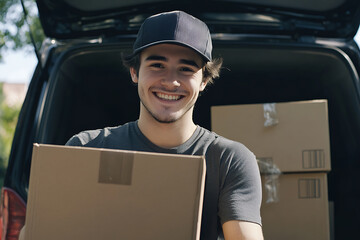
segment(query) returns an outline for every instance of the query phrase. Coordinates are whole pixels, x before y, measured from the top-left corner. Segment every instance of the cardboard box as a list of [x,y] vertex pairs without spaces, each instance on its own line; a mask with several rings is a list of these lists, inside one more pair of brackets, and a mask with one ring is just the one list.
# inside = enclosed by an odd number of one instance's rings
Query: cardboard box
[[272,126],[265,126],[264,108],[264,104],[217,106],[212,107],[211,111],[212,123],[212,130],[220,135],[242,143],[255,153],[258,159],[275,164],[282,172],[289,172],[330,171],[330,151],[328,119],[327,104],[327,100],[314,100],[310,101],[279,103],[275,103],[277,124]]
[[205,178],[205,159],[200,156],[191,156],[149,153],[87,148],[42,145],[34,144],[27,209],[25,235],[27,240],[55,240],[74,239],[78,240],[119,239],[156,239],[161,240],[176,239],[180,240],[189,239],[199,239],[200,233],[202,206]]
[[[263,183],[263,201],[261,210],[264,238],[267,240],[329,240],[330,238],[328,195],[327,188],[327,177],[326,173],[306,173],[302,174],[284,174],[279,176],[279,187],[278,191],[279,197],[279,201],[274,203],[266,203],[266,191]],[[264,183],[264,176],[262,176],[263,180]]]

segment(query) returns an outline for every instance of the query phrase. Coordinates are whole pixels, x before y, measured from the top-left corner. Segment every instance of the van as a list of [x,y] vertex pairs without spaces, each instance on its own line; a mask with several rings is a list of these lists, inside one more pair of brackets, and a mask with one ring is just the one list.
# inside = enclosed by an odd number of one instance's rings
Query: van
[[333,229],[335,239],[353,239],[357,234],[358,220],[360,216],[360,186],[359,181],[360,159],[360,51],[353,39],[359,26],[360,18],[360,5],[358,0],[312,0],[284,1],[278,0],[164,1],[142,0],[127,1],[122,0],[85,1],[79,0],[37,0],[41,24],[47,37],[43,44],[40,58],[30,83],[17,125],[2,191],[0,230],[2,240],[17,239],[20,229],[24,226],[33,143],[64,145],[69,138],[80,131],[119,125],[138,118],[139,104],[136,87],[132,84],[128,71],[122,66],[121,55],[131,52],[137,31],[145,18],[156,13],[173,10],[183,10],[206,22],[212,34],[214,49],[213,55],[224,59],[221,77],[205,90],[195,106],[194,122],[211,130],[211,120],[210,107],[215,106],[241,104],[282,102],[327,99],[331,156],[331,171],[328,175],[328,197],[333,207]]

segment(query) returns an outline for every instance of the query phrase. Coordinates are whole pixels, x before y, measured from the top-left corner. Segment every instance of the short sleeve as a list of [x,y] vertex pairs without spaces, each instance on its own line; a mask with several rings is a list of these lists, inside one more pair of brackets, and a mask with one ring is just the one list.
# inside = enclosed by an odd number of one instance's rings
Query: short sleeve
[[66,144],[64,145],[69,146],[82,146],[82,144],[78,136],[76,135],[72,137],[66,142]]
[[68,146],[78,146],[97,147],[101,147],[101,142],[103,139],[103,134],[105,130],[99,129],[95,130],[85,131],[78,133],[80,134],[75,135],[69,139],[65,145]]
[[222,224],[226,222],[226,221],[235,220],[252,222],[261,225],[260,209],[262,196],[261,181],[259,170],[255,155],[243,145],[237,142],[229,141],[226,150],[223,152],[220,167],[219,212],[219,216]]

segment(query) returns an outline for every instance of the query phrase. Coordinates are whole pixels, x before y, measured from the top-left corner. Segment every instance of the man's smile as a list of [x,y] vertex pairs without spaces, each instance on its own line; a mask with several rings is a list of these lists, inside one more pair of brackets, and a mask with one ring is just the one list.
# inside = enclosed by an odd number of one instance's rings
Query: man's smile
[[158,92],[154,92],[155,96],[158,98],[162,100],[171,101],[176,101],[182,98],[184,96],[177,94],[167,94]]

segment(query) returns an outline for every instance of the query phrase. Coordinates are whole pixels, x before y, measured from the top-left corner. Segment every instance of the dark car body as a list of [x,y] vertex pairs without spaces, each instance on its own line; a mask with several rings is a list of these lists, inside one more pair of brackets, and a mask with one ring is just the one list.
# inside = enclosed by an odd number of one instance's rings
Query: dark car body
[[1,227],[2,239],[15,239],[24,222],[33,143],[64,144],[73,135],[83,130],[119,125],[137,119],[139,110],[137,91],[121,62],[121,53],[130,53],[139,26],[147,16],[164,11],[183,10],[201,19],[208,24],[213,37],[214,57],[224,57],[224,69],[219,79],[202,94],[195,107],[194,122],[211,130],[210,107],[220,105],[279,102],[321,99],[328,99],[328,105],[331,157],[331,171],[328,176],[329,200],[334,208],[333,229],[335,239],[353,239],[357,234],[357,223],[360,216],[360,186],[359,182],[360,164],[360,51],[353,39],[360,23],[360,3],[356,0],[303,0],[299,1],[271,0],[194,1],[108,0],[103,1],[37,0],[41,22],[47,38],[42,47],[40,59],[30,83],[17,125],[2,194]]

